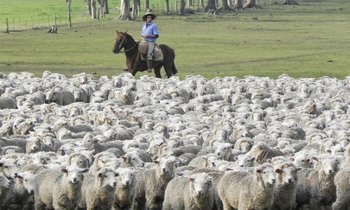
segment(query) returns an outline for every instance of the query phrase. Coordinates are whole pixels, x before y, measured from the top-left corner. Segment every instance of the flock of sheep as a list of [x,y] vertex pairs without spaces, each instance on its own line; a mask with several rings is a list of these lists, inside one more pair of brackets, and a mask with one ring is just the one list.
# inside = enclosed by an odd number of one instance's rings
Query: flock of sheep
[[350,78],[340,79],[325,77],[317,79],[309,78],[295,79],[283,74],[277,79],[250,76],[243,78],[229,77],[209,79],[199,76],[187,76],[184,80],[174,77],[164,80],[146,76],[137,79],[127,73],[109,78],[104,76],[96,79],[91,75],[83,73],[69,78],[57,73],[45,71],[40,79],[27,72],[0,74],[0,210],[37,209],[74,210],[78,209],[125,210],[129,209],[146,210],[239,210],[348,209],[350,205]]

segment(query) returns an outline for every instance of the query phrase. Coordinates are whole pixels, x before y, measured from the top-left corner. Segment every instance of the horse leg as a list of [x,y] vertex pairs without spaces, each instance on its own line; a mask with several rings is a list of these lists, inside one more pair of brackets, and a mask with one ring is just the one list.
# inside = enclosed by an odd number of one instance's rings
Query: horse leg
[[157,66],[155,67],[154,68],[155,75],[157,78],[161,78],[161,74],[160,73],[161,67]]
[[164,68],[168,78],[171,78],[169,77],[173,76],[172,71],[172,64],[170,63],[164,63]]

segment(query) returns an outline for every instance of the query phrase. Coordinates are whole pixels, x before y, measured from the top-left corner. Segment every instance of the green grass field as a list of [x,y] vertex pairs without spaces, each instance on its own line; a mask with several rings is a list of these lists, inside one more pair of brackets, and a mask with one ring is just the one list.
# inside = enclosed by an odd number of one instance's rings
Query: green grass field
[[[316,77],[327,76],[341,78],[350,75],[350,5],[348,0],[308,0],[296,6],[285,6],[277,4],[269,5],[262,1],[263,9],[251,9],[214,16],[198,12],[194,15],[179,16],[175,15],[159,15],[156,20],[161,33],[158,43],[164,43],[174,48],[176,53],[176,63],[180,78],[190,75],[201,75],[208,78],[228,76],[234,76],[243,77],[247,75],[264,76],[275,78],[282,74],[287,74],[293,77]],[[112,50],[115,39],[115,30],[127,31],[138,40],[142,22],[138,20],[134,21],[120,21],[116,19],[118,15],[115,9],[105,19],[97,21],[90,20],[86,16],[84,21],[73,22],[73,28],[69,28],[64,21],[58,28],[58,34],[47,34],[48,27],[5,33],[0,33],[0,72],[5,73],[27,71],[39,76],[46,70],[71,75],[83,72],[99,75],[113,76],[122,73],[125,66],[125,58],[123,54],[113,55]],[[51,1],[44,0],[37,4],[35,9],[33,5],[25,2],[37,2],[33,0],[19,0],[10,2],[14,8],[20,7],[14,2],[21,2],[21,8],[16,11],[2,7],[4,3],[0,3],[0,19],[7,16],[3,14],[18,14],[19,18],[24,19],[24,13],[36,19],[38,10],[52,17],[52,12],[58,15],[66,12],[66,1],[59,1],[63,8],[57,7],[52,11]],[[85,5],[80,1],[80,7],[75,6],[74,11],[83,16],[85,12]],[[148,73],[137,73],[138,77]],[[110,1],[110,7],[117,4]],[[73,1],[73,5],[78,3]]]

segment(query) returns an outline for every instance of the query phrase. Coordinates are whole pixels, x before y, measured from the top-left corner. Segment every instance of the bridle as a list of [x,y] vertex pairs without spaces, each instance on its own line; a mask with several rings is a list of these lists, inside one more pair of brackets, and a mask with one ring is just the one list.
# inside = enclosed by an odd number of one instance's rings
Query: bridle
[[[125,53],[131,50],[137,46],[138,44],[139,43],[135,43],[135,45],[128,49],[125,49],[125,45],[124,47],[124,51],[122,51],[122,46],[124,43],[124,41],[126,45],[127,42],[126,35],[122,34],[123,38],[119,45],[118,46],[119,50],[120,48],[120,53]],[[118,36],[120,36],[119,34]]]

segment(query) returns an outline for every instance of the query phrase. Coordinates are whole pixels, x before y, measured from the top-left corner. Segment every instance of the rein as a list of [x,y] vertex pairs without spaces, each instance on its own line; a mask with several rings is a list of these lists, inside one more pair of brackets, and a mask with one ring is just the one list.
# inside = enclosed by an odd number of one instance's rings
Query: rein
[[[124,51],[120,50],[120,53],[125,53],[131,50],[137,46],[138,44],[136,41],[135,45],[128,49],[125,49],[127,47],[124,46]],[[127,42],[126,40],[126,36],[124,36],[124,37],[120,44],[119,45],[119,49],[121,45],[122,47],[122,43],[123,45],[124,41]]]

